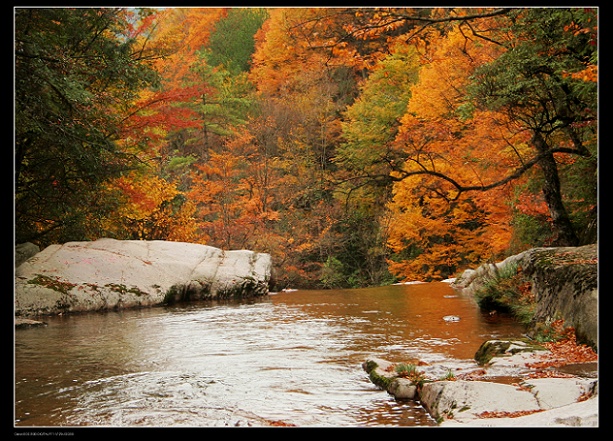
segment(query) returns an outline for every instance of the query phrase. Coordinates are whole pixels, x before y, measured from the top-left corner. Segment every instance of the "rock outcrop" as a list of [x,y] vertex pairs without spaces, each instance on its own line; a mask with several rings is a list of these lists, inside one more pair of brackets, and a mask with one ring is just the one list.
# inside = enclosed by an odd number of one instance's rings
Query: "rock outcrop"
[[259,296],[267,294],[272,268],[271,255],[246,250],[226,251],[200,244],[160,241],[125,241],[110,239],[101,239],[91,242],[71,242],[61,245],[51,245],[21,264],[15,271],[15,316],[29,316],[67,312],[117,309],[141,306],[150,306],[185,300]]
[[452,419],[466,424],[478,419],[488,418],[496,415],[523,416],[543,411],[560,408],[578,403],[584,397],[592,397],[598,381],[594,379],[574,378],[538,378],[525,380],[517,385],[513,385],[483,381],[441,381],[425,384],[420,395],[421,403],[433,417],[441,421]]
[[559,318],[563,319],[565,325],[574,327],[578,340],[596,348],[598,344],[598,261],[597,244],[580,247],[534,248],[510,257],[499,263],[482,265],[475,270],[467,270],[454,282],[453,286],[462,289],[464,293],[471,295],[477,292],[487,284],[504,274],[521,270],[523,277],[530,283],[535,305],[533,324],[550,322]]

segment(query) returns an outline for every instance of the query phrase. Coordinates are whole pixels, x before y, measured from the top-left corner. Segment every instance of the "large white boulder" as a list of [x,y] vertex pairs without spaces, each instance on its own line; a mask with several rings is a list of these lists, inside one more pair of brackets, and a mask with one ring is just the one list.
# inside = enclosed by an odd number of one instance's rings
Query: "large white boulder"
[[61,245],[51,245],[21,264],[15,271],[15,315],[53,314],[63,312],[115,309],[139,306],[149,306],[181,300],[255,296],[267,294],[272,268],[271,255],[246,250],[226,251],[200,244],[162,241],[124,241],[112,239],[101,239],[91,242],[71,242]]

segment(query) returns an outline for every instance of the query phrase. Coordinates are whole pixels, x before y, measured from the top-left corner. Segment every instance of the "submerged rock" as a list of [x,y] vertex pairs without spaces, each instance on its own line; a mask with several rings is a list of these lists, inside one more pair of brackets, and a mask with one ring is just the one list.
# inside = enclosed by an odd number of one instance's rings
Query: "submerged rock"
[[200,244],[162,241],[123,241],[111,239],[101,239],[91,242],[71,242],[61,245],[51,245],[22,264],[15,271],[15,315],[54,314],[64,312],[117,309],[140,306],[149,306],[185,300],[259,296],[267,294],[272,268],[271,255],[246,250],[226,251]]
[[460,317],[455,315],[447,315],[449,316],[444,316],[443,319],[446,322],[456,322],[460,321]]

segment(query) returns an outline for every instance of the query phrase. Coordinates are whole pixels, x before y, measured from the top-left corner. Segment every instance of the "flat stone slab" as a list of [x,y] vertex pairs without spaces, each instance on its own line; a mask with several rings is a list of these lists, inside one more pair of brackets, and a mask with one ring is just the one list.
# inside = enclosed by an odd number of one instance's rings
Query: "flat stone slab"
[[116,309],[140,306],[150,306],[182,300],[255,296],[267,294],[272,268],[271,255],[247,250],[225,251],[214,247],[191,243],[160,241],[125,241],[110,239],[101,239],[91,242],[71,242],[61,245],[51,245],[24,262],[15,270],[15,314],[23,316],[67,312]]
[[535,396],[539,403],[539,406],[543,409],[549,409],[556,408],[572,404],[578,402],[582,397],[592,395],[595,391],[597,387],[598,379],[592,379],[580,378],[539,378],[526,380],[522,382],[523,386],[530,388],[530,392]]
[[[398,399],[416,399],[441,425],[490,426],[502,425],[534,427],[541,426],[568,426],[581,425],[590,426],[598,424],[598,408],[597,403],[598,377],[558,376],[530,378],[532,372],[525,364],[534,361],[542,351],[532,352],[520,352],[507,355],[495,355],[485,369],[479,368],[475,373],[483,378],[491,378],[486,381],[471,377],[471,371],[464,379],[446,380],[435,380],[441,375],[435,375],[431,365],[421,366],[424,380],[420,385],[412,384],[408,379],[399,377],[394,364],[376,357],[369,358],[362,364],[371,381]],[[512,382],[496,382],[490,379],[496,378],[518,378]],[[576,407],[578,414],[568,410]],[[580,404],[589,400],[589,405]],[[516,349],[523,349],[522,344]]]
[[477,418],[481,414],[485,412],[504,412],[537,411],[541,410],[538,400],[529,392],[510,385],[490,382],[474,381],[438,381],[424,385],[420,396],[420,400],[422,404],[434,418],[439,419]]
[[599,427],[598,404],[598,397],[594,397],[584,401],[575,403],[528,415],[511,418],[507,417],[499,418],[488,418],[461,420],[447,420],[441,423],[440,427],[523,427],[527,428],[534,427]]

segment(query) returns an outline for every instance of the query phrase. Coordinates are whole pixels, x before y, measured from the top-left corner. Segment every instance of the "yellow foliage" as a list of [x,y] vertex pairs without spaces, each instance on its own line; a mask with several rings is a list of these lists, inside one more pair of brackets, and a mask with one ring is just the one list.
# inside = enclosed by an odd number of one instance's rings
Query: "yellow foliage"
[[206,238],[199,238],[196,231],[196,225],[194,217],[195,207],[193,203],[189,201],[178,203],[176,198],[182,194],[175,185],[155,175],[141,176],[134,172],[116,179],[107,184],[107,192],[115,195],[118,202],[113,214],[107,221],[107,230],[114,232],[118,236],[139,239],[156,240],[167,240],[191,242],[200,241]]
[[427,58],[420,74],[420,81],[412,89],[412,97],[407,111],[421,118],[437,118],[444,117],[455,111],[458,106],[462,104],[465,96],[464,90],[469,81],[470,75],[476,67],[494,59],[500,54],[501,50],[498,46],[490,45],[477,45],[473,40],[467,39],[463,33],[457,27],[439,42],[431,56]]

